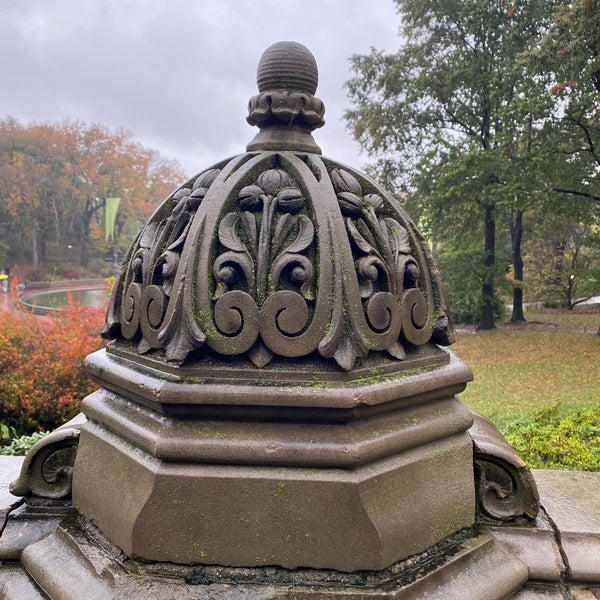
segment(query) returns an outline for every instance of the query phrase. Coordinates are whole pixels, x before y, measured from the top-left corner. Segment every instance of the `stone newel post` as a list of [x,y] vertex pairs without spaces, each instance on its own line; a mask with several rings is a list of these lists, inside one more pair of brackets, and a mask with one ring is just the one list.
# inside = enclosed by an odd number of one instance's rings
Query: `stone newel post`
[[143,560],[240,566],[279,565],[287,568],[382,569],[474,524],[475,508],[470,412],[455,398],[470,378],[470,370],[432,342],[451,340],[442,286],[426,244],[399,205],[372,181],[352,169],[323,158],[310,132],[323,124],[324,104],[314,96],[318,79],[315,59],[302,45],[283,42],[266,50],[258,68],[259,95],[250,100],[248,121],[261,127],[248,152],[214,166],[178,189],[153,215],[132,247],[115,288],[105,334],[117,341],[89,358],[90,372],[103,388],[86,399],[82,408],[89,421],[81,433],[73,489],[74,506],[129,555]]

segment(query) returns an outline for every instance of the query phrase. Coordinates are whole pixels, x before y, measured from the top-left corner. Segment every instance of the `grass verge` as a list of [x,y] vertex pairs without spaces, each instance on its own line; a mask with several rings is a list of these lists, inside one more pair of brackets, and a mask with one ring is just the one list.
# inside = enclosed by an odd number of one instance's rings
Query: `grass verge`
[[542,408],[557,405],[562,416],[596,405],[600,400],[600,336],[588,334],[542,332],[534,331],[510,331],[503,328],[471,334],[459,334],[452,350],[474,370],[474,380],[462,395],[464,402],[474,410],[491,418],[501,430],[512,421],[525,418]]

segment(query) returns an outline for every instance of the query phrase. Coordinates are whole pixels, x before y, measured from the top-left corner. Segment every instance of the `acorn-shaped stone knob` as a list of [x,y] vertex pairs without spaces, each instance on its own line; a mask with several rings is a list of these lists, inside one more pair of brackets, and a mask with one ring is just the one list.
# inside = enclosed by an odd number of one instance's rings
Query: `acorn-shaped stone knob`
[[285,41],[273,44],[263,53],[257,68],[257,82],[259,94],[250,99],[247,123],[260,127],[260,131],[247,147],[247,151],[258,151],[281,150],[321,154],[321,150],[310,133],[325,123],[323,118],[325,110],[322,101],[314,96],[318,83],[318,67],[313,54],[304,46],[296,42]]
[[312,96],[316,93],[318,82],[318,69],[316,61],[312,53],[300,43],[288,41],[276,43],[267,48],[260,59],[257,69],[257,83],[259,92],[278,91],[284,90],[300,92]]

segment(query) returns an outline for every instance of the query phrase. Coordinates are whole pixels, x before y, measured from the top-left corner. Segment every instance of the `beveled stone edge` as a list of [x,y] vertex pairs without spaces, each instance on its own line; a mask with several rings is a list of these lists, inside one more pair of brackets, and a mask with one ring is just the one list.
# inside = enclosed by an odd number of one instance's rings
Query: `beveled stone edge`
[[179,406],[191,407],[204,405],[213,406],[266,407],[343,410],[348,411],[378,409],[396,402],[418,402],[461,393],[472,378],[472,370],[451,353],[449,363],[440,366],[421,368],[416,372],[403,370],[396,373],[377,374],[368,379],[347,382],[329,381],[233,381],[224,376],[220,381],[202,379],[198,381],[181,379],[171,374],[99,350],[87,357],[88,374],[100,385],[123,396],[137,400],[156,410],[163,411]]
[[[400,600],[412,600],[417,597],[426,597],[435,600],[462,600],[469,598],[503,600],[526,584],[528,577],[526,566],[486,530],[475,532],[462,531],[432,548],[381,571],[344,574],[329,570],[304,569],[292,571],[278,567],[266,567],[249,569],[193,565],[185,566],[166,563],[146,564],[122,558],[121,553],[88,524],[70,522],[60,526],[46,538],[27,549],[22,566],[25,573],[52,598],[79,598],[94,593],[99,600],[117,598],[121,590],[138,591],[131,600],[138,600],[147,597],[148,584],[152,583],[153,593],[168,594],[194,586],[199,598],[209,590],[224,600],[233,600],[260,588],[273,599],[288,598],[290,593],[308,600],[335,598],[341,593],[352,600],[371,597]],[[45,563],[51,554],[53,564],[59,563],[68,570],[69,577],[60,576],[63,570],[49,569]],[[489,574],[484,578],[472,574],[484,570]],[[4,572],[0,565],[0,582]]]
[[454,396],[432,403],[417,405],[390,413],[348,423],[315,423],[308,427],[306,423],[280,423],[233,420],[177,420],[159,415],[105,390],[98,390],[85,399],[83,409],[89,419],[148,452],[152,455],[168,462],[198,462],[210,464],[251,464],[329,468],[354,468],[448,436],[467,431],[472,422],[471,412]]

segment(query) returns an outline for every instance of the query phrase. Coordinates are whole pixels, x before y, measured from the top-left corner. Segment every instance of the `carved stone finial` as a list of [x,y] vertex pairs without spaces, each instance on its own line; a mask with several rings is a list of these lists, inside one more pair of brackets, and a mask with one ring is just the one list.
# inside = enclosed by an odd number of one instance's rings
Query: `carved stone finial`
[[269,47],[262,55],[257,70],[257,83],[260,94],[250,99],[247,120],[249,124],[258,126],[261,130],[247,147],[247,151],[286,150],[321,154],[321,150],[312,137],[311,131],[324,125],[323,117],[325,110],[322,101],[314,96],[318,82],[318,70],[316,60],[310,51],[303,45],[295,42],[279,42]]
[[284,42],[271,46],[262,57],[257,71],[260,94],[251,99],[248,121],[261,127],[248,152],[217,164],[193,178],[166,199],[143,228],[129,252],[114,289],[103,336],[116,340],[109,351],[171,364],[184,363],[208,368],[212,361],[236,357],[250,368],[296,369],[302,359],[308,372],[314,373],[315,362],[327,369],[334,364],[345,372],[373,368],[364,362],[373,359],[394,370],[424,357],[434,344],[451,344],[453,339],[441,280],[426,241],[399,204],[382,187],[358,171],[323,157],[310,132],[323,123],[323,103],[312,95],[319,83],[316,63],[311,53],[299,43]]
[[257,69],[257,84],[260,93],[277,90],[281,90],[301,92],[311,96],[315,94],[318,83],[318,69],[316,61],[312,53],[304,46],[296,42],[283,41],[274,44],[265,50],[259,62]]

